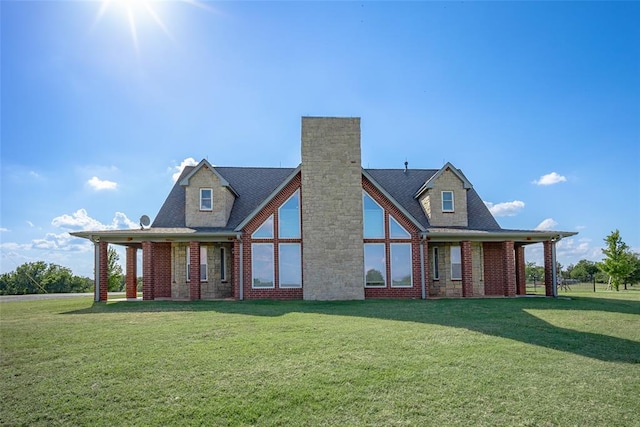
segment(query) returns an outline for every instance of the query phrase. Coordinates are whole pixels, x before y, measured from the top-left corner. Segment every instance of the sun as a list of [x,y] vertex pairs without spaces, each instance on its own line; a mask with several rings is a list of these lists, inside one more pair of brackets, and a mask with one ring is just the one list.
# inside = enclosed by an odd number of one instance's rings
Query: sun
[[144,17],[151,17],[152,19],[165,34],[169,39],[174,39],[162,20],[154,9],[153,4],[154,2],[150,0],[103,0],[94,22],[94,27],[99,23],[107,11],[111,9],[117,9],[125,15],[127,20],[133,43],[136,53],[139,54],[138,31],[138,21]]

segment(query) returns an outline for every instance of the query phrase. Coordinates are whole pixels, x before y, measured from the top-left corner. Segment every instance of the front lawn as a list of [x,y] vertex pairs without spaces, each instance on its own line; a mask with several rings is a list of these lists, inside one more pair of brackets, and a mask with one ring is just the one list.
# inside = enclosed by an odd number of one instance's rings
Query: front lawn
[[113,302],[93,304],[90,298],[0,303],[0,425],[378,425],[631,426],[640,424],[640,292],[603,293],[569,299],[526,298],[410,301],[314,302]]

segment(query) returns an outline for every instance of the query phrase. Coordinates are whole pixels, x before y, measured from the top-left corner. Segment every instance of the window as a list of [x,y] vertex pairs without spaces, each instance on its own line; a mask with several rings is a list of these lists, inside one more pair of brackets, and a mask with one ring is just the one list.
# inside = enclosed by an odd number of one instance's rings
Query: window
[[460,246],[451,246],[450,250],[451,266],[451,280],[461,280],[462,276],[461,255]]
[[301,245],[298,243],[284,243],[279,245],[279,288],[300,288],[302,285],[301,260]]
[[300,206],[299,189],[279,208],[278,213],[279,222],[278,226],[279,238],[300,238]]
[[[208,272],[207,251],[207,246],[200,246],[200,281],[208,281]],[[186,253],[187,266],[186,270],[187,281],[190,281],[190,246],[187,246],[187,255]]]
[[201,188],[200,191],[200,210],[207,211],[211,211],[212,209],[212,189],[210,188]]
[[222,281],[226,281],[226,264],[227,260],[226,259],[226,251],[224,247],[220,247],[220,280]]
[[386,268],[385,247],[385,243],[376,243],[370,244],[364,244],[365,283],[365,287],[386,287]]
[[252,286],[255,288],[274,288],[274,247],[273,243],[252,243]]
[[439,277],[439,248],[434,246],[433,251],[433,279],[438,281]]
[[273,238],[274,235],[273,230],[274,217],[272,214],[252,235],[252,238]]
[[384,212],[381,206],[376,203],[366,192],[363,192],[363,201],[364,219],[363,223],[364,229],[364,238],[384,238],[385,233],[384,228]]
[[412,268],[411,243],[390,243],[391,273],[391,287],[411,287],[412,283]]
[[445,212],[454,212],[454,202],[453,191],[443,191],[441,192],[442,198],[442,211]]
[[389,216],[389,226],[390,238],[403,238],[408,239],[411,237],[409,233],[391,216]]

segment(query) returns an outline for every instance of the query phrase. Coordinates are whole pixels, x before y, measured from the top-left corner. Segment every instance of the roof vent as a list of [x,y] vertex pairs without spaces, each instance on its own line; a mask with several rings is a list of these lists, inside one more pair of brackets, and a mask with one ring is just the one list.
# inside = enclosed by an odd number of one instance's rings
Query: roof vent
[[405,160],[404,165],[405,167],[404,172],[407,173],[408,169],[408,161]]

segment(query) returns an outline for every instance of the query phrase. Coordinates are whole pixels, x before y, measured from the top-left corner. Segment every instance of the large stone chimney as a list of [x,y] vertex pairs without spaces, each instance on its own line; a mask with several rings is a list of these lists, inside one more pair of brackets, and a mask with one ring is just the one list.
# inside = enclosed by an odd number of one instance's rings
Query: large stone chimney
[[341,118],[303,117],[301,134],[302,146],[302,216],[304,300],[341,300],[364,299],[364,270],[362,180],[360,139],[360,118]]

